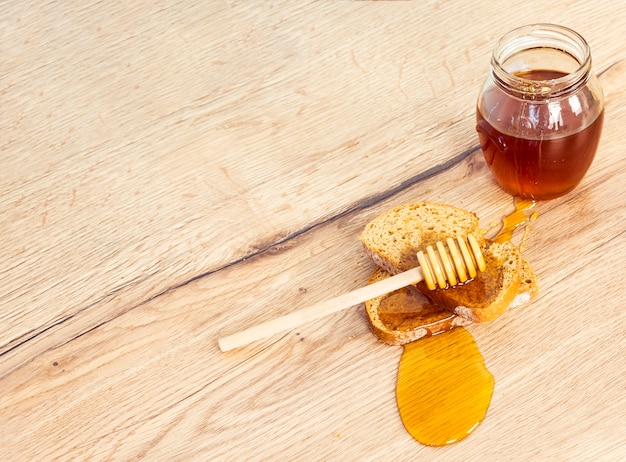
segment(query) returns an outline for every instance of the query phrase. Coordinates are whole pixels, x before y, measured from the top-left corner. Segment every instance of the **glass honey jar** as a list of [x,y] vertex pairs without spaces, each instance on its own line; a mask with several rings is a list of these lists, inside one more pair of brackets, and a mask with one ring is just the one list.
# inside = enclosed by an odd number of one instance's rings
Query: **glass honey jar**
[[476,116],[477,122],[476,128],[484,157],[497,183],[509,194],[527,199],[540,200],[556,198],[574,189],[586,174],[595,156],[603,126],[604,106],[602,90],[591,69],[591,56],[589,46],[582,36],[568,28],[550,24],[535,24],[516,29],[503,36],[494,47],[489,74],[479,94]]

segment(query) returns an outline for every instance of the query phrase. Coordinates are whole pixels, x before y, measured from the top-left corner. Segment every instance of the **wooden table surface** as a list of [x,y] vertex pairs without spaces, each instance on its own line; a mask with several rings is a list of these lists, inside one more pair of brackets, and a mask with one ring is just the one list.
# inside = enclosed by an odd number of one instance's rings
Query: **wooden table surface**
[[[625,460],[626,396],[625,196],[626,56],[624,41],[626,9],[620,0],[506,2],[465,0],[410,2],[27,2],[12,0],[0,2],[0,461],[140,460],[399,460],[504,460]],[[495,185],[480,153],[474,127],[475,102],[496,40],[511,28],[534,22],[553,22],[574,28],[588,40],[607,104],[604,130],[596,160],[578,189],[559,199],[540,203],[523,251],[539,277],[540,292],[532,304],[508,312],[493,322],[469,327],[496,382],[488,416],[472,435],[456,444],[440,448],[421,446],[402,427],[394,399],[400,348],[381,344],[370,332],[361,305],[227,353],[219,352],[217,338],[363,285],[375,266],[364,257],[357,237],[370,218],[402,202],[429,200],[472,209],[486,227],[513,210],[513,199]]]

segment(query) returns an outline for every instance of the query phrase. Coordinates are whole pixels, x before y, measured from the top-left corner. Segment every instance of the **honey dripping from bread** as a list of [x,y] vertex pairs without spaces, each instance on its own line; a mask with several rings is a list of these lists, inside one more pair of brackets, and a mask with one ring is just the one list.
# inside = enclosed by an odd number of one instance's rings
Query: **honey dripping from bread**
[[[399,366],[396,390],[396,400],[401,419],[408,433],[421,444],[432,446],[444,446],[461,440],[473,432],[486,416],[494,389],[494,377],[485,366],[483,358],[472,335],[462,327],[438,335],[432,335],[405,345]],[[382,322],[396,329],[411,328],[425,324],[435,316],[443,316],[433,306],[413,298],[411,291],[405,290],[392,295],[396,298],[387,303],[394,308],[380,312]],[[502,218],[502,228],[494,239],[498,242],[510,241],[516,229],[526,224],[522,247],[528,234],[530,221],[536,219],[538,212],[529,213],[535,205],[535,201],[514,198],[515,210]],[[388,311],[393,313],[386,317],[382,316]],[[386,306],[383,298],[380,307]],[[420,303],[425,303],[421,311]]]
[[[441,322],[455,316],[445,309],[430,303],[421,293],[405,288],[391,293],[381,300],[379,308],[380,319],[389,329],[402,330],[421,328],[428,332],[426,337],[405,345],[399,366],[396,388],[396,397],[399,413],[404,426],[409,434],[420,443],[431,446],[442,446],[459,441],[470,434],[484,418],[488,410],[494,386],[493,376],[486,368],[480,352],[471,334],[463,328],[452,329],[451,325],[445,324],[445,328],[441,330]],[[437,326],[438,330],[432,330],[431,326]]]
[[424,338],[412,343],[406,344],[399,365],[396,394],[398,408],[402,422],[408,433],[421,444],[432,446],[442,446],[454,443],[468,436],[480,423],[485,417],[489,407],[494,387],[494,378],[485,365],[481,354],[471,334],[463,328],[457,328],[447,333]]

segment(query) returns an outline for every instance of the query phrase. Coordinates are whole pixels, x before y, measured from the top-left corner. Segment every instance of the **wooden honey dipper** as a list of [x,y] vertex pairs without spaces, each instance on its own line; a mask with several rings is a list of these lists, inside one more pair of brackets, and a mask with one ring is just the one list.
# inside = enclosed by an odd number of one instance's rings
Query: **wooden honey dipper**
[[448,238],[445,244],[440,241],[426,248],[426,253],[420,250],[417,254],[419,266],[383,280],[282,316],[219,339],[218,344],[222,352],[237,348],[285,330],[291,329],[301,325],[412,284],[424,281],[430,290],[457,285],[475,277],[478,271],[484,271],[486,264],[479,245],[474,236],[470,234],[464,239],[460,237],[456,239]]

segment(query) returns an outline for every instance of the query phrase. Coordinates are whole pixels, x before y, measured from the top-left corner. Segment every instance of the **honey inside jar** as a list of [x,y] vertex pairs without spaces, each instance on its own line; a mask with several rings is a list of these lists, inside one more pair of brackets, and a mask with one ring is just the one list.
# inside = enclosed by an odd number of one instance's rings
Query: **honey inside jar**
[[[582,109],[579,98],[573,97],[557,105],[548,103],[542,104],[523,102],[495,94],[487,96],[494,108],[486,120],[481,111],[477,111],[477,129],[482,151],[495,179],[504,190],[513,195],[535,199],[552,199],[570,191],[578,185],[591,165],[599,143],[603,122],[604,110],[587,126],[580,126],[579,113]],[[529,80],[544,80],[555,79],[565,76],[563,72],[544,70],[533,70],[516,75]],[[518,121],[534,128],[523,137],[513,133],[516,129],[506,126],[506,121]]]
[[604,117],[602,89],[591,71],[591,58],[588,46],[582,37],[573,31],[559,26],[541,24],[518,29],[503,37],[494,50],[491,72],[480,93],[476,113],[476,128],[484,157],[497,183],[509,194],[525,199],[543,200],[556,198],[574,189],[582,180],[592,163],[599,144]]

